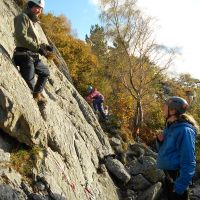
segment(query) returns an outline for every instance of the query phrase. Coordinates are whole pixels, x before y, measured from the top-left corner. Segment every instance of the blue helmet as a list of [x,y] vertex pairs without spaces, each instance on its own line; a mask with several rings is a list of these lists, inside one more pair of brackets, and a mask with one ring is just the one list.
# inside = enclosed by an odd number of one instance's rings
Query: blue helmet
[[90,84],[87,88],[87,92],[91,93],[90,92],[94,89],[93,88]]
[[169,108],[170,109],[174,109],[178,112],[176,113],[180,115],[184,113],[185,113],[189,106],[189,105],[186,100],[180,97],[176,96],[171,96],[173,97],[169,97],[166,102],[166,104]]

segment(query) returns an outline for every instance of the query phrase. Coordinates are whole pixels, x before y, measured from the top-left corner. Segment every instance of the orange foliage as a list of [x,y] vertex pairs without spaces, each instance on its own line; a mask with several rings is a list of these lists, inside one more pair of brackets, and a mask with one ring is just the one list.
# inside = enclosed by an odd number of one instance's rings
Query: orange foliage
[[56,46],[67,64],[69,68],[72,79],[75,85],[80,92],[84,91],[88,82],[93,83],[95,79],[93,79],[95,71],[98,67],[98,62],[96,56],[92,54],[90,47],[84,42],[74,37],[71,32],[72,32],[70,23],[64,15],[59,16],[57,17],[50,13],[46,15],[42,15],[41,19],[43,28],[45,33]]
[[113,107],[112,108],[114,114],[120,119],[122,127],[127,128],[129,128],[129,122],[131,118],[133,115],[133,101],[132,97],[128,95],[125,93],[118,93],[114,96],[116,97],[112,100],[115,102]]

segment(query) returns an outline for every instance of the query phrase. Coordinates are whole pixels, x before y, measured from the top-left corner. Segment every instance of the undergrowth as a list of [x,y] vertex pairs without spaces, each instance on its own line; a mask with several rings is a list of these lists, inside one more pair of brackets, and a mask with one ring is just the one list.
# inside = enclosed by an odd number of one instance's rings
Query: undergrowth
[[36,146],[32,148],[28,147],[25,145],[20,144],[17,148],[13,150],[13,151],[11,154],[11,164],[12,168],[13,168],[22,175],[23,178],[27,180],[27,179],[31,178],[32,174],[32,169],[37,167],[36,164],[39,155],[39,151],[40,152],[44,150],[40,147]]

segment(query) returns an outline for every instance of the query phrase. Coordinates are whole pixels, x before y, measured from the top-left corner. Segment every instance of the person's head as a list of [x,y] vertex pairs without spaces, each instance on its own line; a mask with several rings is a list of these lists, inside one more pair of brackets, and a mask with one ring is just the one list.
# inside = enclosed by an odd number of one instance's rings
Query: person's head
[[42,9],[43,11],[45,5],[45,1],[43,0],[29,0],[27,6],[31,11],[34,15],[38,17],[42,12]]
[[164,105],[164,115],[165,119],[170,119],[168,118],[173,117],[178,118],[178,117],[186,112],[189,106],[189,105],[186,100],[180,97],[176,96],[171,96],[173,97],[169,97],[166,101]]
[[87,90],[88,93],[92,92],[93,88],[91,85],[88,85]]

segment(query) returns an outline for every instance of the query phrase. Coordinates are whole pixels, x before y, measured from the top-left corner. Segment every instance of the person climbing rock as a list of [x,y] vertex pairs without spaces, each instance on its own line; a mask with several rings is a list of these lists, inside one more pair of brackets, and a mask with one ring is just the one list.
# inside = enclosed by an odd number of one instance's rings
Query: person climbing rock
[[87,95],[86,100],[88,103],[92,103],[95,113],[97,110],[101,115],[102,118],[106,120],[107,118],[107,116],[105,112],[104,113],[104,108],[103,104],[104,100],[104,96],[98,91],[96,90],[98,89],[94,88],[90,85],[87,87],[88,97]]
[[[42,12],[45,5],[44,0],[28,0],[26,7],[19,15],[14,18],[14,32],[16,47],[14,52],[13,59],[16,65],[19,66],[20,72],[22,76],[28,85],[31,90],[32,90],[34,99],[38,102],[42,102],[46,103],[46,99],[42,94],[43,89],[50,74],[48,67],[41,62],[39,54],[46,57],[48,53],[53,51],[53,48],[49,45],[45,44],[41,42],[41,38],[37,29],[37,24],[39,21],[39,16]],[[38,77],[36,84],[34,80],[36,73]]]
[[198,125],[192,116],[185,114],[189,106],[186,100],[180,97],[174,96],[168,98],[164,105],[163,111],[166,124],[163,133],[158,135],[157,138],[158,153],[157,162],[157,168],[164,170],[166,176],[165,181],[165,186],[166,194],[169,200],[189,200],[189,186],[192,180],[192,178],[195,172],[196,163],[195,152],[195,142],[197,134],[199,131]]

